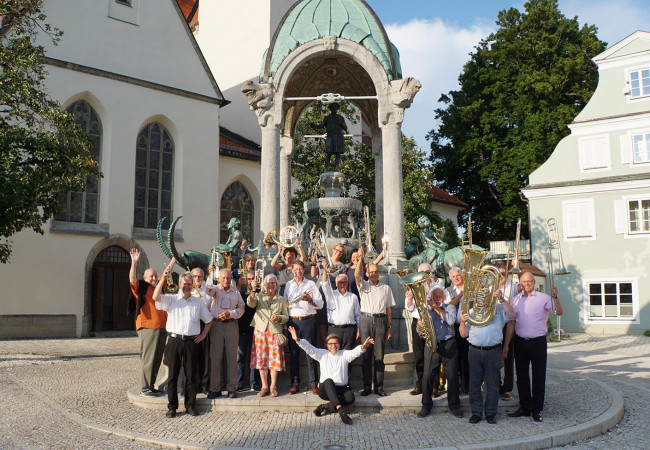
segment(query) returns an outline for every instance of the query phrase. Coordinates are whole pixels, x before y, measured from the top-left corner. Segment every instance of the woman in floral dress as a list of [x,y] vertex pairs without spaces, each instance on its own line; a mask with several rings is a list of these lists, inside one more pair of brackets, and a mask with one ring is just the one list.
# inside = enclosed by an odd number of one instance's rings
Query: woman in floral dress
[[256,310],[251,326],[255,327],[254,334],[254,343],[251,353],[250,368],[259,370],[262,383],[262,387],[257,396],[263,397],[269,394],[268,373],[271,372],[271,380],[270,393],[272,397],[277,397],[278,393],[276,384],[279,371],[285,370],[284,352],[278,341],[278,337],[282,335],[283,325],[288,322],[289,318],[286,299],[276,293],[278,285],[277,279],[274,274],[269,274],[264,279],[262,292],[255,294],[256,282],[252,282],[251,293],[247,299],[248,306]]

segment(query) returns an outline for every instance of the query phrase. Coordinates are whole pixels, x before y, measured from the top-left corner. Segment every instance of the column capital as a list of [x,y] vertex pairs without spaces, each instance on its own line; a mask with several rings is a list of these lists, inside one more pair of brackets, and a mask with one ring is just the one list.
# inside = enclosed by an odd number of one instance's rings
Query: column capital
[[391,81],[386,92],[380,97],[379,108],[379,126],[382,127],[386,125],[401,125],[404,119],[404,110],[411,105],[415,96],[421,87],[421,83],[415,79],[410,77],[403,79]]
[[281,116],[276,110],[277,102],[275,101],[276,89],[271,83],[256,83],[249,80],[244,82],[241,88],[242,93],[247,97],[250,110],[254,111],[258,119],[258,124],[262,127],[272,126],[279,127],[282,121]]

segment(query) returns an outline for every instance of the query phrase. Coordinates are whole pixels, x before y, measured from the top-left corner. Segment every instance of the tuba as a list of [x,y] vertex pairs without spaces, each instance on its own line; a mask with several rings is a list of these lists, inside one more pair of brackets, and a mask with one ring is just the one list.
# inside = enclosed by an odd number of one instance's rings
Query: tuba
[[470,307],[474,308],[469,317],[468,322],[471,326],[484,326],[490,323],[496,313],[498,299],[494,295],[500,285],[501,277],[499,269],[491,265],[482,266],[484,260],[488,253],[487,251],[472,248],[471,227],[471,215],[468,221],[468,226],[467,233],[469,246],[462,248],[464,256],[464,293],[461,304],[461,313],[469,313]]
[[407,275],[404,273],[409,269],[404,269],[395,272],[400,279],[400,283],[404,285],[405,289],[412,291],[416,307],[420,316],[420,325],[417,329],[418,334],[425,340],[428,348],[435,353],[437,346],[437,339],[429,309],[427,302],[425,285],[428,281],[430,276],[428,273],[420,272]]

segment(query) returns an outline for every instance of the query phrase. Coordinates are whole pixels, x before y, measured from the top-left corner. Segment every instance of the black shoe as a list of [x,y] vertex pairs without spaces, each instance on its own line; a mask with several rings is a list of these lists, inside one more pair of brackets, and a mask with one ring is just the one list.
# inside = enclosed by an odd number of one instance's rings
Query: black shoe
[[245,391],[252,390],[252,389],[242,386],[239,386],[236,388],[236,392],[241,392]]
[[540,411],[532,411],[532,416],[534,421],[537,422],[542,422],[543,420],[542,416]]
[[186,410],[189,415],[192,416],[198,416],[199,414],[199,412],[193,407],[188,407]]
[[221,391],[210,391],[210,392],[207,396],[208,399],[215,399],[221,397],[222,395]]
[[511,417],[529,417],[531,414],[530,410],[525,409],[522,407],[521,407],[513,413],[509,413],[508,416]]
[[237,395],[235,391],[229,391],[228,394],[228,398],[233,399],[237,397]]
[[340,416],[342,422],[348,425],[350,425],[352,424],[352,420],[351,419],[345,411],[341,408],[338,412]]
[[172,418],[176,417],[176,410],[174,409],[169,409],[166,414],[167,419],[168,418]]
[[360,393],[361,396],[368,396],[371,392],[372,391],[368,388],[364,388]]
[[483,418],[477,415],[472,415],[469,419],[469,423],[471,424],[475,424],[479,423],[482,419]]
[[376,395],[381,396],[386,396],[386,394],[383,388],[379,388],[374,391]]
[[145,389],[140,392],[140,396],[147,397],[158,397],[158,395],[151,390],[149,389]]
[[320,404],[314,409],[313,414],[318,417],[319,417],[323,416],[326,412],[327,406],[327,404]]
[[495,424],[497,423],[496,414],[492,415],[490,415],[486,416],[486,420],[488,424]]
[[417,416],[421,418],[423,418],[427,416],[431,413],[431,408],[425,407],[424,407],[418,412]]
[[459,409],[454,409],[456,410],[450,410],[450,413],[456,417],[459,418],[463,418],[464,416],[463,412]]
[[418,386],[416,386],[413,390],[408,393],[411,395],[420,395],[422,392],[421,388]]
[[165,392],[161,390],[153,389],[151,391],[155,396],[159,397],[165,395]]

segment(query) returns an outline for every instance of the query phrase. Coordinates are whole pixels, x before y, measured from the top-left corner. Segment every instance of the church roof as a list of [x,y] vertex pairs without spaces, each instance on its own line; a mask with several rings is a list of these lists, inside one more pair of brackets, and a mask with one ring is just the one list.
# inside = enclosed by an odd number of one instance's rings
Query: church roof
[[466,203],[443,190],[436,186],[432,185],[431,188],[432,200],[435,202],[439,202],[461,207],[464,208],[468,206]]
[[383,67],[389,80],[401,78],[401,68],[399,54],[396,48],[390,41],[382,24],[370,6],[363,0],[301,0],[290,9],[280,23],[265,54],[260,78],[266,81],[271,81],[277,69],[288,55],[297,47],[310,41],[327,36],[334,36],[361,44],[375,56]]

